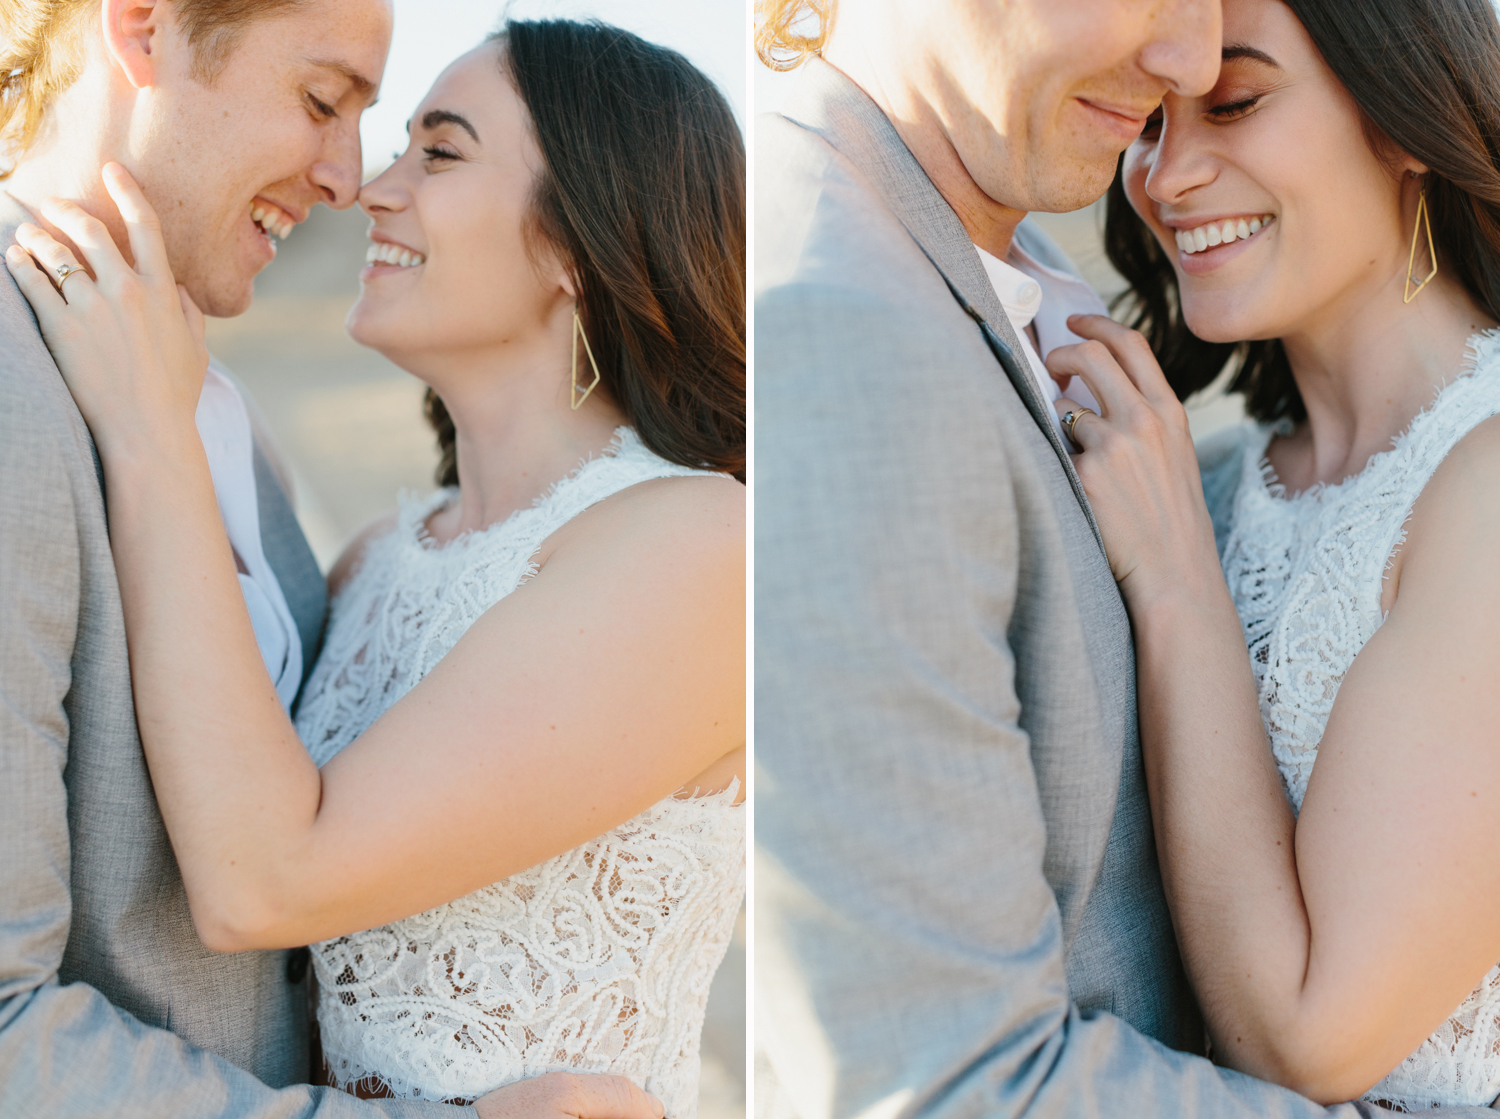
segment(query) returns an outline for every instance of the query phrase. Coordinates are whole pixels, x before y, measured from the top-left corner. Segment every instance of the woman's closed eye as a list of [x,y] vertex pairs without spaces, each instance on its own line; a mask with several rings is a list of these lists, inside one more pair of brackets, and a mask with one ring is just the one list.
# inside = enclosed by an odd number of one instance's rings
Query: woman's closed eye
[[1246,116],[1255,109],[1260,99],[1260,95],[1256,95],[1216,105],[1206,110],[1206,114],[1214,123],[1228,123]]
[[462,158],[457,152],[434,145],[422,148],[428,163],[451,161],[456,161]]

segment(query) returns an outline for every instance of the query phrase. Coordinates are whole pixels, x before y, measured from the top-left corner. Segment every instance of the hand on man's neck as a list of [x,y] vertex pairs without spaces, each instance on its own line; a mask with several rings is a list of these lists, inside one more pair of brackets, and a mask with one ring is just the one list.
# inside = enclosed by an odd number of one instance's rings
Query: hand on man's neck
[[58,198],[74,202],[105,224],[126,262],[134,264],[126,231],[116,208],[105,190],[100,176],[105,160],[101,159],[90,176],[86,167],[72,162],[65,168],[52,165],[49,160],[22,160],[11,175],[0,182],[0,189],[27,211],[31,221],[67,247],[81,263],[86,259],[77,246],[64,232],[43,217],[42,206],[49,199]]
[[973,242],[999,259],[1007,258],[1015,231],[1027,213],[1003,204],[986,194],[976,183],[955,149],[936,109],[909,84],[893,85],[881,82],[881,73],[901,73],[880,65],[856,42],[841,41],[825,50],[822,57],[862,89],[885,114],[909,150],[958,217]]

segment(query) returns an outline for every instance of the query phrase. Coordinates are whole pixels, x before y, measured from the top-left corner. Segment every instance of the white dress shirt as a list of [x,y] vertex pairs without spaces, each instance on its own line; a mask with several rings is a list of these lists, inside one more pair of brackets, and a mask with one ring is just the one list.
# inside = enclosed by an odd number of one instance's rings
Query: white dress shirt
[[261,655],[283,705],[289,709],[296,696],[302,678],[303,656],[298,630],[278,581],[262,549],[259,522],[259,505],[253,460],[253,440],[248,412],[239,391],[228,378],[210,365],[196,412],[196,423],[207,454],[217,500],[227,536],[244,569],[238,576]]
[[[983,249],[975,246],[987,275],[1016,332],[1043,399],[1054,403],[1063,393],[1046,368],[1044,360],[1056,347],[1084,341],[1067,327],[1067,317],[1076,314],[1108,314],[1107,307],[1090,285],[1075,275],[1041,264],[1013,242],[1007,261],[1003,261]],[[1097,412],[1103,411],[1081,378],[1074,377],[1067,390],[1068,398]],[[1064,447],[1070,446],[1059,415],[1053,414],[1054,425],[1064,437]],[[1035,347],[1025,327],[1033,324],[1036,336]]]

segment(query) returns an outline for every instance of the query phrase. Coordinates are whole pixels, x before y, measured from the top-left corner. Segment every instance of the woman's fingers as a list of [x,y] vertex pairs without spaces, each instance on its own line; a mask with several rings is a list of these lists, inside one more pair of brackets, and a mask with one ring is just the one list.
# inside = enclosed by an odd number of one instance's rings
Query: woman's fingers
[[[1086,451],[1097,444],[1097,440],[1105,421],[1090,407],[1065,397],[1061,397],[1053,403],[1058,415],[1064,419],[1064,428],[1077,446]],[[1074,419],[1070,422],[1068,418],[1071,413]]]
[[625,1078],[610,1074],[582,1074],[553,1072],[502,1086],[475,1101],[474,1108],[482,1119],[664,1119],[664,1109],[661,1101]]
[[116,281],[130,270],[108,229],[104,223],[73,202],[53,197],[42,203],[40,209],[42,215],[72,241],[92,276],[100,282]]
[[[74,253],[44,230],[32,223],[24,223],[15,230],[17,244],[30,256],[34,264],[59,297],[59,302],[65,304],[81,295],[86,287],[92,284],[91,278],[83,271]],[[71,270],[77,270],[83,274],[67,275]]]
[[1146,399],[1155,404],[1177,399],[1147,342],[1140,333],[1103,315],[1075,315],[1068,318],[1068,328],[1083,338],[1100,343],[1107,348],[1116,363]]
[[171,278],[171,272],[158,218],[139,186],[125,168],[117,163],[111,162],[104,165],[102,176],[106,188],[124,220],[137,271],[143,276],[158,280]]
[[[63,310],[65,303],[56,286],[29,252],[18,244],[6,247],[5,258],[8,270],[35,311],[44,329],[48,326],[51,318]],[[81,283],[85,276],[72,279],[73,284]]]
[[1060,385],[1069,377],[1078,377],[1108,417],[1121,413],[1140,400],[1140,394],[1108,349],[1100,342],[1092,340],[1054,348],[1045,359],[1045,366]]

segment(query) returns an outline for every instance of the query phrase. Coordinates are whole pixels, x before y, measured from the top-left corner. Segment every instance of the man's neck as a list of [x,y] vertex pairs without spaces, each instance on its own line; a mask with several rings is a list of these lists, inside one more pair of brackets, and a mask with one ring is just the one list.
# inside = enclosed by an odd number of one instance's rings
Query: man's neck
[[127,235],[117,210],[104,188],[101,176],[104,159],[91,160],[76,156],[70,158],[53,151],[23,159],[8,178],[0,181],[0,188],[25,210],[32,221],[70,249],[79,260],[84,260],[78,248],[65,233],[46,219],[42,205],[55,198],[74,202],[105,224],[127,261],[131,261]]
[[959,156],[935,107],[910,83],[890,84],[881,81],[882,71],[858,45],[845,42],[831,43],[823,58],[861,88],[883,112],[919,164],[958,217],[973,242],[1001,260],[1008,256],[1014,233],[1027,213],[996,201],[980,188]]

